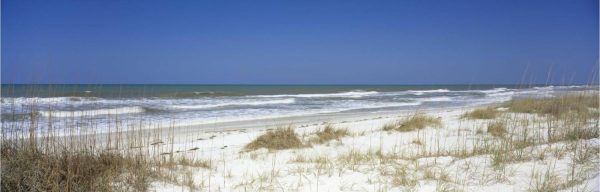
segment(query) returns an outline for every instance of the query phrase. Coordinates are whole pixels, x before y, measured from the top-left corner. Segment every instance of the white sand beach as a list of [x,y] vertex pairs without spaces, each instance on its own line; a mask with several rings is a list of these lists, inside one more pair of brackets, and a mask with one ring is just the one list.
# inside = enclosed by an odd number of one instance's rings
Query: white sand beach
[[[531,138],[544,136],[546,129],[541,123],[543,118],[532,114],[504,113],[495,119],[484,120],[460,118],[462,114],[476,107],[400,112],[394,114],[364,114],[359,117],[320,120],[290,124],[306,146],[292,149],[276,150],[261,149],[249,151],[243,148],[266,131],[287,126],[284,122],[277,126],[267,121],[262,129],[253,128],[224,130],[218,129],[193,132],[175,132],[173,142],[163,141],[153,146],[152,151],[162,153],[162,158],[187,159],[167,168],[161,168],[165,179],[151,183],[150,191],[364,191],[544,191],[547,186],[564,191],[597,191],[600,187],[598,174],[600,140],[596,138],[560,141],[549,143],[531,144],[517,150],[482,150],[492,148],[502,148],[504,138],[521,138],[527,132]],[[423,129],[404,132],[382,130],[385,125],[416,114],[423,113],[441,120],[441,126],[428,126]],[[348,135],[323,143],[310,143],[316,137],[315,133],[327,125],[348,130]],[[487,132],[487,125],[497,119],[509,119],[506,136],[497,137]],[[579,158],[588,158],[584,161],[578,161]],[[204,166],[196,166],[190,161]],[[495,158],[507,158],[502,161]],[[501,111],[507,108],[497,108]]]

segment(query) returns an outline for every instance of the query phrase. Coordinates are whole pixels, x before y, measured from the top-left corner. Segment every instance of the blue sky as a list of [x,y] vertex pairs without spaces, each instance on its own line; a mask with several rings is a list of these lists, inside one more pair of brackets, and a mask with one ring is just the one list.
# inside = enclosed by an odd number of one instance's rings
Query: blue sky
[[598,69],[598,0],[550,0],[416,1],[186,1],[172,1],[46,0],[2,0],[1,79],[3,83],[156,83],[249,84],[458,84],[481,83],[516,83],[525,82],[545,83],[550,70],[550,83],[586,83]]

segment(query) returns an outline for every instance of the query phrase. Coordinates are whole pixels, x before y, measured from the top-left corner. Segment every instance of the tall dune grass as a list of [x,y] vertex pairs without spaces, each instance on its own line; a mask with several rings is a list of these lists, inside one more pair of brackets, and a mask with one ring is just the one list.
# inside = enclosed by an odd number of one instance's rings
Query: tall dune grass
[[557,117],[562,115],[566,115],[570,113],[576,113],[579,115],[587,116],[598,115],[597,111],[599,103],[599,98],[597,94],[571,94],[563,96],[550,98],[530,98],[514,99],[508,102],[507,106],[511,112],[525,113],[548,114]]
[[[141,130],[141,120],[124,121],[117,115],[108,115],[113,121],[109,124],[107,133],[99,133],[96,129],[99,122],[91,115],[74,115],[58,120],[54,116],[53,104],[39,104],[36,99],[32,99],[25,110],[18,114],[14,103],[6,108],[2,108],[2,128],[0,156],[2,164],[1,171],[1,191],[147,191],[150,182],[156,179],[158,174],[156,167],[166,160],[151,156],[160,152],[145,148],[153,138],[148,135],[154,135],[158,138],[166,137],[157,131]],[[47,118],[43,118],[39,115],[40,108],[48,112]],[[31,98],[37,98],[36,90],[31,90]]]

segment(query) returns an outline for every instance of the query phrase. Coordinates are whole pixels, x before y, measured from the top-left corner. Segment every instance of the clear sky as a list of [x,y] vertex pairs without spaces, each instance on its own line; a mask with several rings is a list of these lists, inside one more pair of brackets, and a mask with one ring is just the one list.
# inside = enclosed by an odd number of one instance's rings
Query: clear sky
[[1,27],[1,83],[156,83],[249,84],[449,84],[494,83],[546,82],[550,70],[551,83],[586,83],[598,68],[598,0],[460,0],[328,1],[205,1],[179,0],[175,1],[127,0],[121,1],[99,0],[2,0]]

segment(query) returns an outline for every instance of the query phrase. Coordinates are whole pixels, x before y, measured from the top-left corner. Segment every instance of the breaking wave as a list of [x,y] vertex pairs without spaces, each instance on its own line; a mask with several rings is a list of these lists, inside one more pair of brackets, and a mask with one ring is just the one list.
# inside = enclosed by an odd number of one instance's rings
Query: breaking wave
[[175,105],[171,106],[171,108],[180,109],[201,109],[212,108],[230,106],[256,106],[263,105],[284,104],[290,104],[295,103],[295,99],[291,98],[287,99],[274,100],[260,101],[244,101],[228,102],[213,104],[207,104],[185,105]]
[[333,97],[350,98],[360,98],[366,96],[374,95],[380,92],[372,91],[350,91],[348,92],[339,93],[319,94],[293,94],[273,95],[259,95],[254,97],[258,97],[271,98],[286,97],[290,97],[309,98],[322,97],[329,98]]
[[53,117],[78,117],[89,116],[110,115],[127,114],[138,113],[142,113],[146,110],[145,109],[141,107],[122,107],[118,108],[104,109],[86,110],[82,110],[64,111],[39,111],[38,113],[46,117],[52,116]]

